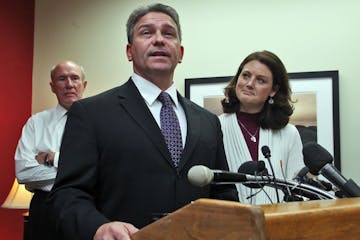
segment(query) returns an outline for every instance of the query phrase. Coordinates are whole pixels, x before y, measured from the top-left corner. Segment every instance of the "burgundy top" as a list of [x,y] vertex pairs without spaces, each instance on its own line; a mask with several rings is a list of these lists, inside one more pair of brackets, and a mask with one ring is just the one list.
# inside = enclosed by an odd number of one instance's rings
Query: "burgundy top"
[[[258,154],[259,136],[260,128],[258,124],[257,125],[257,120],[259,116],[259,113],[252,114],[248,113],[241,112],[237,112],[236,114],[239,125],[242,132],[251,156],[253,161],[254,160],[258,160]],[[256,138],[256,142],[255,142],[251,140],[251,136],[253,136]]]

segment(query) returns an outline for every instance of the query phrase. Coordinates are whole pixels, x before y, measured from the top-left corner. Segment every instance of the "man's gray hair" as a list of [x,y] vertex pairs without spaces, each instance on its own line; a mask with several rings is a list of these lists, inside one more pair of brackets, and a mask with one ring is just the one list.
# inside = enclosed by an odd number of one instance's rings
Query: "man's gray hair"
[[165,14],[169,16],[173,19],[176,24],[178,32],[180,43],[182,39],[182,37],[180,23],[178,14],[175,9],[169,6],[157,3],[155,4],[148,5],[146,6],[142,6],[134,10],[129,17],[126,25],[127,29],[127,35],[128,43],[132,43],[133,40],[134,28],[139,19],[148,13],[153,12],[160,12]]
[[[69,62],[75,65],[80,67],[81,71],[81,79],[83,82],[86,78],[85,71],[83,67],[84,66],[79,65],[76,63],[72,61],[67,61],[65,62]],[[51,79],[53,82],[54,76],[54,71],[59,64],[55,64],[57,65],[52,66],[50,72]]]

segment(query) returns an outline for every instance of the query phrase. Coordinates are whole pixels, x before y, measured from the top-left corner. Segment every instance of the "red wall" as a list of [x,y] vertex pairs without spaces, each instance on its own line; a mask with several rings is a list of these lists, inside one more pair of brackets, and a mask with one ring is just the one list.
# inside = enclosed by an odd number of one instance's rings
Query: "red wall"
[[[15,177],[13,156],[22,127],[31,113],[32,76],[34,32],[34,0],[0,0],[0,101],[0,201],[0,205],[3,203],[11,187]],[[9,239],[18,240],[22,239],[23,225],[22,213],[26,210],[17,210],[0,208],[0,239]]]

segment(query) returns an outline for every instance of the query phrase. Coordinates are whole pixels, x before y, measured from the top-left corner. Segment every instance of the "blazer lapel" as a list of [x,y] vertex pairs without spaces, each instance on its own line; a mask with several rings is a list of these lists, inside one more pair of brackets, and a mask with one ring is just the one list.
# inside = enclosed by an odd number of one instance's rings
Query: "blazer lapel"
[[187,134],[185,146],[183,151],[181,160],[178,167],[180,171],[186,163],[190,158],[190,157],[196,146],[200,136],[200,119],[198,115],[194,110],[188,100],[183,98],[180,94],[178,94],[178,98],[185,112],[187,121]]
[[165,159],[166,159],[172,164],[171,157],[169,153],[164,139],[160,129],[158,125],[152,115],[144,100],[133,82],[130,78],[119,90],[118,95],[120,104],[125,110],[133,119],[144,131],[148,137],[158,149],[161,153]]

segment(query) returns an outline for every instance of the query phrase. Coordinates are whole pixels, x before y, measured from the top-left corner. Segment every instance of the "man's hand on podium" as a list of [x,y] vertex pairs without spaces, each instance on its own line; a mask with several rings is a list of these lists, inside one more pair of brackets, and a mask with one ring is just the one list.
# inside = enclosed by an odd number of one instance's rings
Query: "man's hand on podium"
[[122,222],[111,222],[102,225],[98,228],[93,239],[96,240],[106,240],[110,239],[115,240],[131,240],[130,235],[133,234],[139,230],[131,224]]

